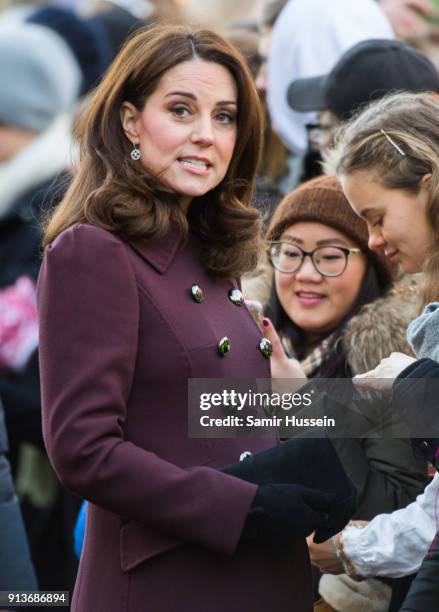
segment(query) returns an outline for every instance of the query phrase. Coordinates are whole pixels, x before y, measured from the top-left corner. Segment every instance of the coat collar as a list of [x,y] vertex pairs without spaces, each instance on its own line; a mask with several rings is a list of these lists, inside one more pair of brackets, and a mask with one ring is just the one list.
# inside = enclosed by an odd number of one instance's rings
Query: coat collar
[[172,262],[181,244],[181,231],[177,225],[172,225],[168,233],[161,239],[153,243],[146,244],[140,240],[129,240],[130,246],[157,271],[161,274],[165,274]]

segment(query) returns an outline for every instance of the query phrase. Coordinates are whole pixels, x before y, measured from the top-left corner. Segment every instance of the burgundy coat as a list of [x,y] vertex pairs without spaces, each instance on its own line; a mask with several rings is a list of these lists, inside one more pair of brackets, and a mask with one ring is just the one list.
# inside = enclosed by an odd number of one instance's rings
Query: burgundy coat
[[[46,251],[39,279],[40,349],[44,437],[50,459],[64,486],[90,502],[84,546],[71,610],[83,612],[225,612],[269,612],[310,612],[312,605],[309,563],[305,541],[293,543],[283,555],[254,542],[239,543],[241,531],[257,487],[214,469],[237,460],[244,450],[254,452],[278,443],[274,438],[192,439],[187,436],[187,378],[269,377],[269,363],[256,348],[262,334],[244,306],[234,305],[227,296],[233,282],[212,280],[201,264],[196,237],[191,235],[185,247],[179,248],[176,230],[152,247],[125,242],[113,234],[89,225],[78,225],[63,232]],[[221,358],[216,347],[223,336],[230,337],[231,351]],[[204,300],[197,304],[189,291],[195,282],[203,289]]]

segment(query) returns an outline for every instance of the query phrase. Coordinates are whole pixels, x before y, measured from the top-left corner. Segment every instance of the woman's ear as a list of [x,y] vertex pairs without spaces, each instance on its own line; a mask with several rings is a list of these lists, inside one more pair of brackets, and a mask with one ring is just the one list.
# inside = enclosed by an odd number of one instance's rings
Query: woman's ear
[[123,130],[125,134],[130,141],[133,145],[137,145],[139,142],[138,124],[138,120],[139,112],[133,104],[129,102],[123,102],[120,111],[120,118]]
[[423,176],[421,180],[421,185],[426,188],[429,189],[432,176],[431,172]]

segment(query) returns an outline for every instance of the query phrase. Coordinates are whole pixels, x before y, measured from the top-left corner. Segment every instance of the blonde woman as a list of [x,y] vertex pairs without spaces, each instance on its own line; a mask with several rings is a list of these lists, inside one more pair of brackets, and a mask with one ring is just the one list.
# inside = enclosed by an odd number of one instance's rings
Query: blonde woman
[[[367,222],[369,233],[369,248],[383,254],[406,273],[423,271],[425,276],[424,301],[426,305],[439,299],[439,128],[439,97],[434,94],[404,94],[389,96],[371,105],[347,125],[329,162],[338,175],[344,191],[354,210]],[[351,526],[334,538],[333,543],[340,556],[338,560],[330,542],[318,546],[311,544],[312,561],[324,570],[336,573],[343,569],[356,578],[375,575],[401,576],[418,569],[434,534],[434,501],[437,496],[438,481],[437,476],[418,500],[406,508],[390,515],[380,515],[362,529]],[[406,378],[439,377],[439,368],[434,358],[438,344],[420,342],[414,327],[410,326],[408,336],[422,361],[395,352],[371,372],[355,379],[359,385],[377,388],[395,388]],[[423,573],[423,595],[416,585],[404,610],[437,610],[437,593],[433,592],[436,581],[431,578],[437,565],[428,557]],[[434,460],[437,450],[434,439],[427,439],[423,445],[428,457]],[[420,415],[424,406],[419,406]]]

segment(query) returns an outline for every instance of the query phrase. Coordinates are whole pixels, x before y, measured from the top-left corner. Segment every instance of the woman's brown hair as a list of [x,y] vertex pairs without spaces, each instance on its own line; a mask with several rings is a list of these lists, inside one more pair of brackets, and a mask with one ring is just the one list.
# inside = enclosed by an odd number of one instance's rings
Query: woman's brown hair
[[[198,233],[204,246],[203,262],[210,273],[220,277],[238,276],[255,267],[261,248],[261,231],[259,214],[252,204],[255,173],[258,165],[262,138],[262,120],[258,96],[245,61],[235,49],[220,36],[212,31],[178,26],[159,25],[138,32],[126,43],[98,87],[76,127],[76,135],[80,145],[80,163],[74,178],[64,198],[45,224],[44,246],[48,245],[64,230],[77,223],[88,223],[116,233],[126,239],[157,240],[167,233],[171,223],[179,224],[184,238],[190,226]],[[178,203],[178,194],[168,193],[159,180],[130,158],[131,144],[123,132],[120,116],[122,102],[129,101],[140,111],[165,72],[176,65],[195,58],[222,65],[232,74],[238,90],[237,142],[226,175],[218,186],[202,197],[194,198],[187,217]]]
[[426,214],[432,237],[431,244],[425,260],[423,269],[425,276],[423,300],[424,304],[439,300],[439,95],[432,93],[399,93],[389,95],[371,104],[342,128],[336,139],[336,145],[326,161],[326,170],[341,175],[348,175],[358,171],[366,170],[383,186],[390,189],[402,189],[412,194],[418,194],[422,187],[424,176],[430,175],[428,183],[428,198]]

